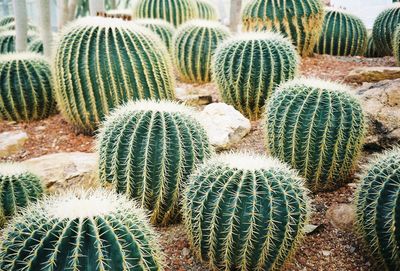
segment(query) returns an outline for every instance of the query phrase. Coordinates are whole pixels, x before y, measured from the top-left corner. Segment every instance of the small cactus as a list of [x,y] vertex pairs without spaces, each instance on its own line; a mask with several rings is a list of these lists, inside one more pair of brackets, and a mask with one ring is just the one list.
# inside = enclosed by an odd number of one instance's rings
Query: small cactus
[[355,168],[356,162],[362,147],[366,125],[363,112],[360,104],[346,86],[316,79],[297,79],[280,86],[268,104],[266,110],[265,128],[267,148],[272,155],[289,164],[298,171],[305,178],[310,189],[315,192],[335,189],[344,183]]
[[219,15],[217,7],[216,8],[215,4],[208,0],[195,0],[197,5],[198,11],[198,18],[200,19],[209,20],[213,20],[215,21],[219,19]]
[[41,39],[37,38],[38,39],[35,39],[30,42],[28,47],[28,51],[36,53],[40,53],[43,54],[44,46],[43,48],[43,43]]
[[381,12],[376,19],[374,23],[372,33],[374,41],[376,48],[384,54],[388,56],[393,55],[393,51],[392,42],[394,34],[396,28],[400,23],[400,4],[396,4],[392,7],[387,9]]
[[81,190],[66,192],[58,196],[49,197],[42,201],[29,206],[24,212],[15,218],[2,233],[0,241],[0,270],[24,270],[28,271],[47,270],[80,270],[84,271],[101,270],[151,271],[163,270],[162,258],[155,233],[148,223],[147,218],[143,211],[137,208],[134,203],[122,196],[104,190],[86,191]]
[[304,228],[307,222],[309,213],[309,200],[301,178],[287,166],[275,159],[262,156],[239,153],[220,155],[203,164],[191,177],[183,201],[184,222],[191,246],[196,256],[210,265],[213,270],[279,270],[294,252],[304,233]]
[[172,38],[176,30],[174,26],[166,21],[158,19],[141,19],[139,20],[135,20],[134,22],[149,29],[159,36],[163,42],[164,42],[170,52],[172,48]]
[[371,58],[375,58],[384,57],[385,55],[381,50],[377,50],[379,49],[375,46],[373,39],[374,38],[370,35],[368,38],[366,51],[365,52],[365,57]]
[[393,49],[393,53],[395,57],[397,63],[400,67],[400,26],[398,26],[395,31],[395,32],[392,43],[393,43],[392,45]]
[[213,75],[224,102],[232,105],[243,114],[253,120],[260,118],[262,114],[264,104],[274,92],[276,87],[280,84],[295,77],[297,73],[299,64],[299,56],[289,40],[279,34],[270,32],[261,32],[257,33],[246,33],[230,39],[226,41],[217,49],[213,62]]
[[[16,32],[14,31],[4,31],[0,32],[0,54],[3,54],[15,52],[15,42]],[[27,38],[28,45],[32,40],[39,38],[37,33],[32,31],[28,31]]]
[[217,22],[202,20],[194,20],[181,25],[178,29],[174,37],[174,61],[180,77],[182,81],[193,83],[206,83],[211,81],[211,64],[212,58],[219,44],[220,44],[230,36],[230,31],[223,25]]

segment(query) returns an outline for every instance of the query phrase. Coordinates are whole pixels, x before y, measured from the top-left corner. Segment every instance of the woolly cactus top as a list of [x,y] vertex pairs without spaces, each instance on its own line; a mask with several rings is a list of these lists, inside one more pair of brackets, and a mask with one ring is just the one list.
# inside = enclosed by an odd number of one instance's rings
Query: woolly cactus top
[[144,19],[139,19],[132,21],[135,23],[141,25],[157,25],[174,29],[176,28],[170,23],[166,21],[161,19],[143,18]]
[[48,62],[46,58],[43,55],[31,52],[23,52],[19,53],[9,53],[0,55],[0,62],[18,61],[31,60]]
[[0,163],[0,175],[9,176],[14,176],[23,174],[28,172],[27,168],[19,164],[15,163]]
[[197,20],[192,20],[188,21],[180,26],[178,29],[178,30],[180,29],[194,27],[214,28],[223,28],[229,31],[228,28],[219,22],[215,21],[208,20],[196,19]]
[[[14,30],[6,30],[8,31],[4,31],[0,32],[0,36],[16,36],[16,31]],[[38,33],[34,31],[30,30],[28,30],[27,35],[29,37],[38,36]]]
[[274,40],[289,43],[291,44],[290,40],[279,33],[270,31],[264,31],[260,32],[249,32],[241,33],[240,35],[236,35],[234,36],[230,39],[225,42],[234,41],[248,41],[269,40]]
[[283,84],[279,87],[277,91],[288,88],[302,86],[312,88],[323,89],[327,91],[342,92],[349,94],[351,94],[350,89],[351,88],[346,85],[330,81],[328,81],[316,78],[309,78],[302,77],[298,78]]

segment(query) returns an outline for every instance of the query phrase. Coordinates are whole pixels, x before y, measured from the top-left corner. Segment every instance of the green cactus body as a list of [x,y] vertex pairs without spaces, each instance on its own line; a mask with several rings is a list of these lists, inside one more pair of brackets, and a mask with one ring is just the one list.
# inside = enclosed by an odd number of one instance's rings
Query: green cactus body
[[[0,32],[0,54],[3,54],[15,52],[15,42],[16,32],[14,31],[4,31]],[[28,45],[32,40],[38,38],[38,34],[36,32],[28,31],[27,38]]]
[[218,20],[219,18],[218,10],[217,8],[211,1],[207,0],[196,0],[197,7],[198,11],[198,15],[199,19],[210,20]]
[[44,49],[43,47],[43,43],[41,39],[35,39],[31,41],[28,47],[28,51],[36,53],[40,53],[42,54]]
[[65,29],[60,38],[55,58],[56,96],[62,114],[76,127],[84,132],[93,132],[106,115],[115,107],[129,100],[149,98],[160,99],[174,99],[174,80],[171,60],[165,46],[160,46],[161,40],[149,30],[143,27],[117,19],[94,17],[87,17],[77,21]]
[[395,57],[397,63],[400,67],[400,26],[398,26],[395,31],[395,32],[392,43],[393,43],[392,45],[393,49],[393,53]]
[[[11,23],[1,26],[0,27],[0,32],[5,31],[15,31],[15,22],[11,22]],[[28,31],[38,32],[37,31],[37,30],[36,26],[29,24],[28,25]]]
[[396,271],[400,270],[400,214],[399,210],[400,192],[400,148],[397,148],[380,155],[376,160],[372,162],[367,171],[363,177],[356,195],[357,225],[359,230],[365,241],[366,245],[377,260],[376,264],[379,268],[383,267],[386,271]]
[[103,182],[111,183],[117,192],[126,194],[137,201],[142,206],[152,211],[151,222],[155,224],[165,225],[176,221],[180,214],[180,200],[181,192],[186,185],[188,177],[197,165],[209,157],[212,151],[205,130],[193,116],[192,111],[185,106],[176,104],[172,102],[139,101],[129,103],[120,108],[110,115],[105,122],[98,139],[99,162],[99,179]]
[[232,105],[243,114],[253,120],[260,118],[263,112],[263,107],[265,103],[270,97],[278,85],[295,77],[297,73],[299,64],[299,57],[291,42],[279,34],[270,32],[263,33],[246,33],[228,40],[218,47],[214,57],[212,67],[214,79],[224,102]]
[[159,19],[141,19],[139,20],[135,20],[134,22],[145,27],[149,29],[158,35],[165,44],[170,52],[172,48],[172,38],[176,30],[174,26],[166,21]]
[[181,80],[186,82],[195,83],[206,83],[211,81],[211,64],[212,58],[219,44],[220,44],[231,35],[230,34],[229,30],[221,24],[217,22],[202,20],[194,20],[181,25],[178,29],[174,37],[174,49],[173,58]]
[[266,108],[265,128],[267,148],[272,155],[289,164],[298,171],[307,181],[308,187],[314,192],[329,190],[339,187],[345,182],[354,169],[363,144],[364,134],[366,126],[362,109],[359,103],[346,86],[316,79],[296,79],[281,86],[272,98]]
[[262,31],[267,30],[280,32],[292,40],[293,44],[296,45],[299,54],[303,56],[308,56],[312,54],[315,46],[319,40],[324,18],[324,11],[322,2],[318,0],[250,0],[243,9],[242,16],[243,27],[244,31]]
[[12,16],[6,16],[1,18],[0,19],[0,27],[4,26],[8,24],[13,23],[15,22],[15,18]]
[[155,234],[148,222],[143,210],[137,208],[134,203],[119,195],[103,190],[89,191],[70,191],[58,196],[51,197],[30,206],[21,214],[15,218],[2,233],[0,244],[0,270],[24,270],[28,271],[49,270],[63,271],[61,270],[92,271],[102,270],[149,271],[163,270],[162,261]]
[[375,58],[384,57],[385,55],[382,51],[378,50],[374,43],[373,38],[374,37],[370,36],[368,38],[366,51],[365,52],[365,57],[371,58]]
[[42,119],[47,117],[54,112],[56,105],[53,93],[53,84],[50,65],[44,57],[38,54],[30,53],[14,53],[0,56],[0,119],[14,121],[29,121]]
[[396,27],[400,24],[400,5],[396,3],[393,7],[385,10],[380,13],[374,22],[372,36],[373,34],[374,43],[378,50],[388,56],[393,55],[392,41]]
[[198,12],[196,4],[194,0],[138,0],[135,4],[133,11],[133,18],[138,19],[144,18],[162,19],[172,23],[175,27],[189,20],[196,19],[198,16]]
[[367,30],[361,19],[345,11],[333,9],[327,9],[325,16],[323,28],[319,42],[314,51],[319,54],[325,54],[337,56],[353,56],[358,55],[360,56],[364,54],[367,43]]
[[197,257],[210,264],[212,270],[241,270],[245,271],[258,270],[279,270],[294,252],[303,235],[303,231],[308,219],[309,203],[306,190],[303,185],[303,180],[289,167],[275,159],[249,154],[232,153],[219,155],[205,163],[192,175],[183,200],[183,210],[185,225],[191,245]]

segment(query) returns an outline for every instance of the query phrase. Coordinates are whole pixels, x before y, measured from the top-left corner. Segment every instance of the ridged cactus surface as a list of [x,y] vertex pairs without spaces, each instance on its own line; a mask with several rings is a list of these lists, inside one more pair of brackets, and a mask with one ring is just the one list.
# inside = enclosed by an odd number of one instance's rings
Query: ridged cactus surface
[[205,163],[192,175],[183,200],[183,210],[185,224],[190,243],[196,256],[210,265],[212,270],[279,270],[294,252],[303,235],[303,231],[308,219],[308,208],[309,202],[306,190],[303,185],[303,180],[289,167],[275,159],[254,155],[237,153],[219,155]]
[[393,51],[392,42],[394,35],[395,29],[400,23],[400,4],[395,4],[394,6],[383,11],[379,14],[374,23],[372,35],[373,35],[374,42],[378,50],[382,51],[387,56],[393,55]]
[[90,271],[105,270],[150,271],[163,270],[161,258],[157,239],[153,230],[148,224],[146,216],[142,210],[137,208],[134,203],[123,197],[103,190],[95,191],[80,191],[66,192],[59,196],[54,196],[30,206],[20,215],[15,218],[2,233],[0,244],[0,270],[24,270],[28,271],[49,270],[63,270]]
[[[10,31],[6,31],[0,32],[0,54],[3,54],[15,52],[15,42],[16,32],[11,30]],[[27,40],[28,44],[33,40],[37,38],[38,38],[38,34],[36,32],[28,31],[27,36]]]
[[111,114],[105,122],[98,139],[99,163],[99,177],[101,181],[111,183],[117,192],[126,194],[137,201],[142,206],[152,211],[151,223],[165,225],[176,221],[180,214],[180,200],[182,192],[187,183],[187,179],[197,165],[209,157],[212,151],[205,130],[194,117],[193,113],[188,107],[171,102],[139,101],[128,103]]
[[211,81],[211,64],[212,58],[218,46],[225,40],[230,37],[230,33],[228,29],[220,23],[203,20],[194,20],[181,25],[178,29],[174,37],[173,58],[181,80],[192,83],[206,83]]
[[158,45],[162,42],[152,31],[135,24],[116,19],[96,17],[87,17],[77,21],[65,29],[60,38],[55,58],[56,97],[62,114],[75,126],[84,132],[92,132],[110,111],[117,106],[129,100],[149,98],[160,99],[174,99],[174,80],[171,61],[166,48]]
[[4,16],[6,17],[1,17],[0,20],[0,27],[4,26],[10,23],[14,23],[15,21],[15,17],[11,16]]
[[29,43],[28,50],[28,51],[38,53],[43,53],[44,48],[43,47],[43,43],[41,39],[38,38],[33,40]]
[[393,51],[395,58],[398,66],[399,65],[400,67],[400,25],[396,28],[392,43]]
[[[12,22],[4,25],[0,25],[0,32],[5,31],[10,31],[15,30],[15,22]],[[33,24],[28,23],[28,30],[33,31],[37,31],[37,30],[36,26],[32,25]]]
[[198,17],[199,19],[210,20],[217,20],[219,19],[219,15],[218,10],[215,4],[209,0],[195,0],[197,5],[198,11]]
[[56,105],[53,92],[54,91],[50,65],[44,57],[38,54],[30,53],[14,53],[0,56],[0,119],[20,122],[21,121],[30,121],[42,119],[47,117],[54,112]]
[[299,171],[301,175],[305,178],[310,189],[315,192],[334,189],[346,182],[348,177],[353,171],[362,147],[366,125],[363,112],[360,103],[350,93],[346,86],[316,79],[297,79],[281,86],[271,99],[266,108],[265,128],[267,147],[270,153]]
[[295,49],[289,40],[276,33],[269,32],[265,33],[246,33],[230,39],[224,42],[216,51],[212,66],[214,79],[222,96],[223,101],[233,106],[243,114],[253,120],[260,118],[263,113],[263,106],[273,93],[278,85],[295,77],[297,73],[299,64],[299,57]]
[[134,22],[145,27],[149,29],[158,35],[165,44],[169,50],[173,49],[172,48],[172,38],[176,30],[174,26],[166,21],[165,20],[157,19],[142,19],[138,20],[135,20]]
[[368,38],[366,51],[365,52],[365,57],[371,58],[375,58],[384,57],[385,55],[382,51],[377,48],[374,43],[373,38],[374,37],[370,36]]
[[262,31],[266,30],[280,32],[291,39],[294,45],[296,45],[299,54],[303,56],[308,56],[312,54],[315,46],[319,40],[324,18],[324,14],[323,3],[319,0],[250,0],[245,6],[242,13],[243,30],[248,31]]

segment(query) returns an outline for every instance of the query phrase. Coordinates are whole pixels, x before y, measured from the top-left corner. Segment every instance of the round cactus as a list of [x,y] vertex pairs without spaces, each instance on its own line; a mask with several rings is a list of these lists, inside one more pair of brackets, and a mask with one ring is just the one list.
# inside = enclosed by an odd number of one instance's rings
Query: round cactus
[[[3,31],[8,31],[15,30],[15,22],[10,22],[12,23],[9,23],[5,25],[0,26],[0,32]],[[38,31],[37,30],[36,26],[33,25],[28,23],[28,30],[34,31]]]
[[309,188],[315,192],[329,190],[339,187],[354,170],[357,159],[362,147],[366,125],[362,109],[359,103],[346,86],[316,79],[296,79],[281,86],[269,102],[266,109],[266,124],[265,128],[267,147],[272,155],[293,166],[307,181]]
[[279,270],[292,254],[304,234],[303,231],[308,219],[309,201],[301,178],[287,166],[275,159],[249,154],[236,153],[234,154],[223,154],[206,162],[192,175],[183,200],[183,211],[185,224],[191,246],[199,258],[209,263],[213,270]]
[[194,19],[198,17],[198,12],[196,4],[194,0],[138,0],[135,4],[133,12],[133,18],[147,18],[162,19],[167,21],[173,24],[174,26],[178,26],[186,21]]
[[134,22],[145,27],[149,29],[158,35],[164,42],[168,49],[169,50],[173,49],[172,48],[172,38],[175,32],[175,27],[171,24],[166,21],[158,19],[141,19],[139,20],[135,20]]
[[174,99],[174,80],[171,61],[166,48],[158,45],[162,42],[154,33],[143,27],[117,19],[94,17],[87,17],[77,21],[65,29],[60,39],[56,53],[55,62],[56,96],[62,114],[75,126],[84,132],[93,132],[104,118],[112,109],[128,100],[148,98],[161,99]]
[[102,190],[94,191],[80,191],[66,192],[59,196],[50,197],[25,209],[23,214],[16,217],[3,232],[0,244],[0,270],[24,270],[28,271],[45,270],[115,270],[138,271],[163,270],[157,239],[153,230],[147,222],[147,218],[143,211],[137,208],[134,203],[122,196]]
[[365,52],[365,57],[371,58],[375,58],[384,57],[385,55],[382,51],[377,48],[374,43],[373,38],[374,37],[370,36],[368,38],[366,51]]
[[30,53],[14,53],[0,56],[0,119],[15,121],[31,121],[45,118],[54,112],[56,104],[53,94],[53,85],[50,65],[44,57],[38,54]]
[[290,41],[278,34],[270,32],[263,33],[249,33],[234,37],[224,42],[217,50],[213,62],[213,71],[214,81],[216,82],[224,102],[232,105],[243,114],[253,120],[258,119],[262,114],[265,102],[275,90],[278,85],[286,81],[294,78],[297,73],[299,64],[299,58],[297,53]]
[[376,258],[378,266],[382,266],[385,270],[396,271],[400,270],[400,242],[399,238],[400,234],[400,215],[399,211],[400,191],[400,148],[396,148],[379,156],[368,168],[367,172],[363,177],[356,196],[357,224],[359,230],[372,254]]
[[33,40],[29,43],[28,50],[28,51],[38,53],[43,53],[44,48],[43,47],[43,43],[41,39],[38,38]]
[[127,194],[132,198],[138,201],[140,205],[152,211],[151,223],[165,225],[175,221],[179,218],[180,210],[180,195],[187,182],[188,177],[197,165],[209,157],[212,151],[205,130],[193,116],[193,112],[188,107],[171,102],[139,101],[128,103],[117,110],[107,118],[98,138],[99,164],[99,180],[111,183],[117,192]]
[[398,26],[395,31],[395,32],[392,43],[393,43],[392,45],[393,49],[393,53],[395,57],[397,63],[400,67],[400,26]]
[[217,22],[202,20],[194,20],[181,25],[174,37],[174,60],[180,77],[182,81],[193,83],[206,83],[211,81],[211,64],[212,58],[216,50],[217,46],[230,36],[229,30],[221,24]]
[[11,16],[6,16],[1,18],[0,19],[0,27],[4,26],[10,23],[14,23],[15,21],[15,17]]
[[268,30],[280,32],[291,39],[296,46],[299,53],[303,56],[308,56],[312,54],[320,36],[324,18],[324,10],[321,0],[306,0],[302,1],[296,0],[252,0],[244,7],[242,15],[243,29],[246,31],[261,31]]
[[195,0],[197,5],[198,11],[198,15],[199,19],[210,20],[218,20],[219,18],[218,10],[216,6],[211,1],[207,0]]
[[379,51],[386,55],[393,55],[392,41],[394,34],[396,28],[398,24],[400,24],[400,4],[395,4],[394,6],[383,11],[379,14],[374,23],[372,33],[375,45]]
[[[0,32],[0,54],[10,53],[15,52],[15,42],[16,32],[14,31],[2,31],[4,32]],[[28,31],[27,38],[28,45],[32,40],[33,40],[38,38],[38,34],[36,32]]]
[[348,56],[363,55],[367,44],[367,30],[361,19],[345,11],[334,9],[327,9],[325,16],[323,28],[319,42],[314,51],[319,54],[325,54],[337,56]]

